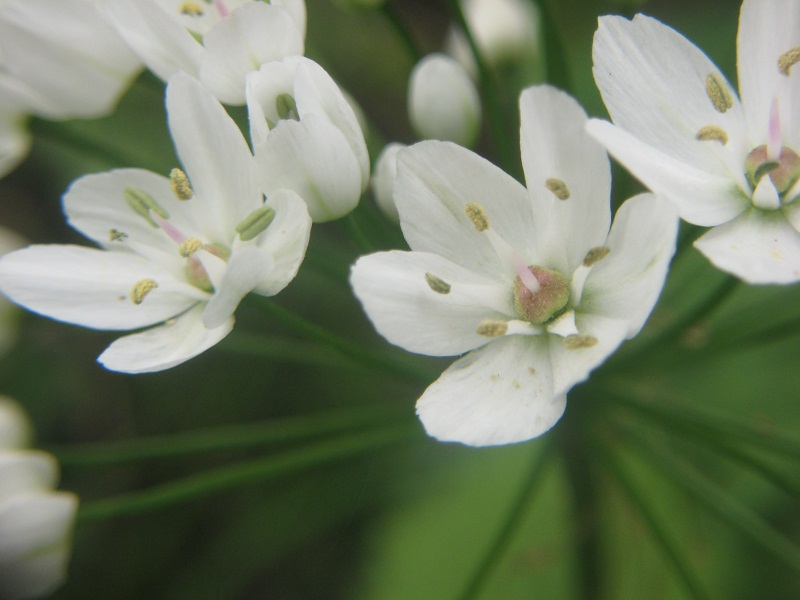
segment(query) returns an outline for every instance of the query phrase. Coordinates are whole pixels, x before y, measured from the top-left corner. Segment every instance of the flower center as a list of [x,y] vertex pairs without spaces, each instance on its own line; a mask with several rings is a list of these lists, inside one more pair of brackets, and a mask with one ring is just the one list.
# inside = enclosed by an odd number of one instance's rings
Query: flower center
[[750,152],[745,161],[746,176],[751,187],[754,191],[764,176],[769,176],[779,195],[783,198],[792,188],[800,178],[800,157],[792,148],[782,147],[778,158],[769,158],[767,145],[761,145]]
[[559,272],[539,266],[533,265],[526,268],[538,284],[538,289],[534,291],[535,287],[524,281],[521,276],[516,277],[514,284],[514,309],[519,316],[531,323],[540,325],[548,322],[561,313],[566,307],[570,298],[570,281]]

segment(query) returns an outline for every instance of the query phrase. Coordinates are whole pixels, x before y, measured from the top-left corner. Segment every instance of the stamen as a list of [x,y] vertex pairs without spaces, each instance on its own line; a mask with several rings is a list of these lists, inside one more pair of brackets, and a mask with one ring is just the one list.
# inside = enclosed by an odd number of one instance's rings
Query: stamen
[[545,187],[555,195],[559,200],[567,200],[571,196],[568,188],[564,181],[556,178],[548,178],[545,183]]
[[580,335],[571,335],[564,338],[564,342],[565,346],[568,350],[572,350],[588,348],[595,346],[598,342],[596,337],[589,335],[578,334]]
[[235,231],[239,234],[239,238],[243,241],[250,241],[267,229],[275,217],[275,211],[270,207],[266,206],[262,206],[252,212],[235,227]]
[[500,337],[506,334],[508,330],[508,325],[506,321],[492,320],[483,320],[478,326],[476,331],[480,335],[488,337]]
[[514,256],[515,269],[522,284],[533,294],[537,293],[541,288],[539,281],[524,261],[518,257]]
[[451,289],[451,285],[447,283],[438,277],[430,273],[425,273],[425,279],[429,287],[436,293],[445,295],[450,293]]
[[725,83],[715,74],[709,74],[706,79],[706,92],[715,109],[720,113],[724,113],[733,106],[733,101],[730,93]]
[[126,188],[123,192],[124,197],[130,208],[145,219],[149,223],[154,227],[159,227],[151,214],[151,211],[164,219],[168,219],[169,215],[151,196],[142,190],[137,188]]
[[489,222],[488,217],[481,205],[473,202],[470,202],[465,205],[465,212],[478,232],[486,231],[489,227]]
[[191,256],[203,247],[202,241],[197,238],[188,238],[179,245],[178,252],[183,258],[187,258]]
[[285,93],[277,96],[276,99],[276,106],[277,112],[280,118],[286,120],[292,120],[299,121],[299,111],[294,97],[289,94]]
[[109,230],[109,241],[112,242],[118,241],[123,242],[129,235],[114,228]]
[[193,196],[193,192],[187,175],[180,168],[173,168],[170,173],[170,182],[173,192],[178,199],[183,201],[191,199]]
[[778,69],[780,73],[788,77],[790,74],[790,70],[796,63],[800,62],[800,46],[793,48],[780,56],[778,60]]
[[728,134],[721,128],[714,125],[708,125],[701,128],[696,135],[696,139],[703,141],[717,141],[725,145],[728,141]]
[[202,16],[204,13],[202,6],[196,2],[188,1],[181,4],[178,9],[180,14],[184,15],[195,16]]
[[592,266],[607,256],[611,252],[611,248],[604,246],[599,246],[601,247],[596,247],[589,250],[584,258],[583,263],[584,266],[588,267]]
[[142,279],[135,283],[130,293],[130,298],[134,304],[139,305],[143,302],[146,296],[154,289],[158,287],[158,285],[156,281],[152,279]]

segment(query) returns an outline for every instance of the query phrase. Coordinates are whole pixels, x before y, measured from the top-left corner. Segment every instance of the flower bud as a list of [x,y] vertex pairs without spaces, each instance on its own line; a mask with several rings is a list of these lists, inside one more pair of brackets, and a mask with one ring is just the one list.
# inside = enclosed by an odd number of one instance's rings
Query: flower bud
[[474,84],[462,66],[456,61],[447,55],[436,53],[423,58],[414,68],[410,76],[408,99],[409,113],[412,126],[420,138],[450,141],[469,147],[476,142],[479,130],[481,110],[479,96]]
[[395,222],[399,222],[399,215],[393,199],[393,188],[397,173],[397,153],[407,147],[403,144],[397,143],[390,143],[384,147],[377,159],[372,179],[372,188],[376,202],[385,215]]

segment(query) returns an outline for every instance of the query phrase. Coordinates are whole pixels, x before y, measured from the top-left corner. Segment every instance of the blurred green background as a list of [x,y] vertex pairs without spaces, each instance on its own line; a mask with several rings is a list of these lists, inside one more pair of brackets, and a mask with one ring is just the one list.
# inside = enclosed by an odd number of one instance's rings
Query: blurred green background
[[[626,345],[585,384],[572,391],[564,419],[542,439],[503,448],[475,449],[427,440],[414,414],[414,401],[449,361],[407,356],[378,338],[348,289],[347,270],[362,250],[343,225],[335,223],[314,226],[309,254],[298,277],[276,301],[310,321],[404,365],[407,375],[367,368],[304,336],[251,301],[239,308],[235,332],[220,345],[178,368],[152,375],[128,376],[104,371],[94,359],[116,335],[77,328],[21,313],[19,343],[0,362],[0,390],[25,405],[37,426],[38,444],[62,459],[62,488],[80,493],[82,504],[68,582],[54,597],[121,599],[530,599],[800,598],[799,417],[800,288],[735,286],[687,244],[675,260],[662,300],[641,336]],[[88,122],[31,123],[37,137],[30,159],[0,183],[1,222],[34,243],[83,242],[63,221],[59,196],[81,174],[122,166],[140,166],[165,174],[177,164],[165,124],[162,83],[144,73],[111,117]],[[374,127],[369,137],[373,161],[384,141],[414,142],[405,110],[406,81],[413,61],[383,12],[344,10],[327,0],[308,0],[307,54],[322,64],[358,101]],[[591,115],[606,116],[591,77],[591,42],[598,14],[643,12],[669,23],[702,48],[735,82],[736,1],[652,0],[648,2],[550,0],[547,33],[560,40],[572,90]],[[446,1],[391,0],[391,9],[424,51],[439,51],[450,20]],[[508,131],[517,128],[516,97],[521,86],[545,78],[544,63],[507,66],[496,76]],[[399,231],[365,198],[355,215],[376,248],[401,247]],[[615,203],[640,188],[620,169],[615,169]],[[478,152],[496,160],[498,147],[485,134]]]

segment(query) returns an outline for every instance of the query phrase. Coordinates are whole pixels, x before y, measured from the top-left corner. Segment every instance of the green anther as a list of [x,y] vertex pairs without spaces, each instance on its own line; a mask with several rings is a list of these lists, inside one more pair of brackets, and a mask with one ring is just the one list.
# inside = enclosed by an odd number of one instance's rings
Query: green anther
[[477,231],[482,232],[489,229],[489,222],[488,217],[481,205],[473,202],[470,202],[465,205],[465,212]]
[[276,107],[278,114],[281,119],[299,121],[299,114],[295,99],[289,94],[281,94],[276,97]]
[[478,326],[476,331],[480,335],[487,337],[500,337],[506,334],[508,329],[508,325],[506,321],[492,320],[483,320]]
[[150,210],[164,219],[168,219],[169,215],[151,196],[142,190],[137,188],[126,188],[123,192],[124,197],[130,208],[145,219],[149,223],[154,227],[159,227],[150,214]]
[[450,293],[451,289],[451,285],[447,283],[438,277],[430,273],[425,273],[425,279],[430,288],[435,292],[439,294],[445,295]]
[[778,60],[778,68],[780,73],[786,76],[789,76],[791,68],[800,61],[800,46],[793,48],[780,56]]
[[253,239],[267,229],[274,219],[275,215],[275,211],[270,207],[266,206],[262,206],[251,213],[234,228],[242,241],[248,241]]
[[555,195],[559,200],[567,200],[570,196],[570,192],[565,182],[556,178],[548,178],[545,183],[545,187]]
[[564,338],[565,347],[569,350],[574,350],[594,347],[598,342],[596,337],[589,335],[571,335]]
[[599,246],[601,247],[596,247],[589,250],[583,260],[583,265],[587,267],[591,267],[592,266],[607,256],[611,251],[610,247],[604,246]]
[[715,74],[709,74],[706,79],[706,92],[714,107],[719,113],[724,113],[733,106],[733,101],[730,93],[725,83]]
[[701,128],[696,135],[696,139],[703,141],[717,141],[725,145],[728,141],[728,134],[721,128],[714,125],[708,125]]

